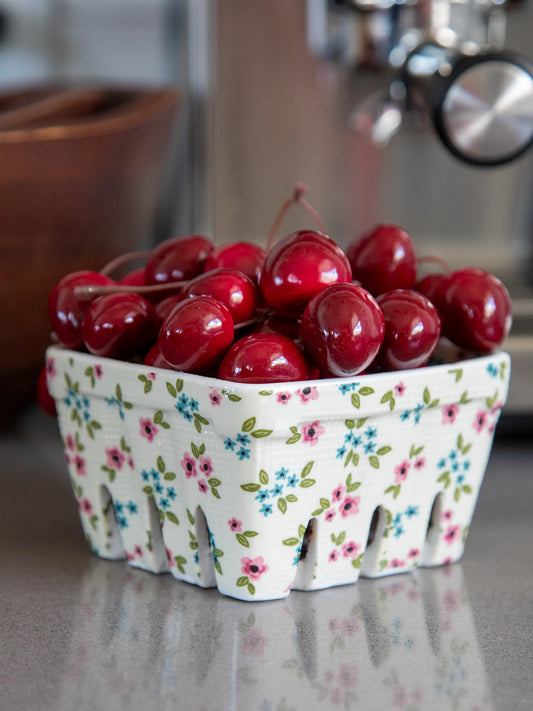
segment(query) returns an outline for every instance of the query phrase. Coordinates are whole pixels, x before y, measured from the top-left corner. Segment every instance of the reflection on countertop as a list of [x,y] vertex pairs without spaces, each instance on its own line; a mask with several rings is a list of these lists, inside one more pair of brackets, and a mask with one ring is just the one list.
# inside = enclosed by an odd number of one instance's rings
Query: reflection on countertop
[[151,707],[214,711],[237,708],[269,711],[296,709],[458,709],[492,709],[488,684],[460,564],[433,571],[433,575],[405,575],[373,581],[363,581],[347,590],[335,589],[318,593],[294,593],[282,602],[246,604],[224,598],[214,591],[202,591],[183,584],[163,585],[153,575],[94,559],[86,570],[74,616],[68,653],[60,684],[58,709],[80,709],[89,698],[94,708],[104,708],[107,700],[119,697],[116,708]]
[[169,575],[157,575],[91,556],[83,539],[55,424],[33,412],[13,431],[1,434],[0,554],[0,709],[8,711],[61,711],[99,709],[206,711],[297,711],[308,709],[439,711],[529,711],[533,706],[533,554],[531,549],[532,445],[496,441],[464,556],[460,563],[311,593],[292,592],[286,600],[255,603],[237,601],[175,580]]

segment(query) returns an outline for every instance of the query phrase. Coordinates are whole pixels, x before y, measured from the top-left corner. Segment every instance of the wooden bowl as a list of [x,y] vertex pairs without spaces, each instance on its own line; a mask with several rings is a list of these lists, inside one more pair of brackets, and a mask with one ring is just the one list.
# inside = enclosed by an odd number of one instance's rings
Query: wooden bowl
[[46,303],[49,291],[64,274],[77,269],[100,269],[107,261],[121,253],[147,247],[151,242],[161,183],[179,101],[177,91],[170,89],[144,90],[84,87],[77,89],[47,87],[14,92],[0,97],[0,360],[0,380],[3,394],[0,418],[10,418],[19,401],[26,402],[33,394],[36,374],[44,362],[44,351],[50,340]]

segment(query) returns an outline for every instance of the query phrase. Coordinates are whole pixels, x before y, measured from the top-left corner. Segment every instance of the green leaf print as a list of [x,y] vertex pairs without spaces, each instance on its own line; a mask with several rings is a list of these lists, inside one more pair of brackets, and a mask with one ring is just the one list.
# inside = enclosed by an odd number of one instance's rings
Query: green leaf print
[[246,433],[250,433],[254,428],[256,423],[256,419],[255,417],[251,417],[244,422],[242,426],[242,431]]
[[267,472],[262,469],[261,469],[259,473],[259,477],[261,485],[267,485],[269,482],[269,478]]

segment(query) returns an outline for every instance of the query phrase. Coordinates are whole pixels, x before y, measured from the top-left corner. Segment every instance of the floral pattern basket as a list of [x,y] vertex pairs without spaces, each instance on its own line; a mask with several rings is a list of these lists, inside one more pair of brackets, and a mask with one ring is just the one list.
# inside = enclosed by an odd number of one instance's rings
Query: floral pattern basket
[[461,557],[490,451],[494,429],[507,395],[511,361],[505,352],[413,370],[337,379],[267,385],[241,384],[121,362],[53,347],[47,351],[47,379],[55,403],[69,472],[87,542],[95,554],[108,559],[127,559],[131,565],[157,573],[169,572],[177,578],[246,601],[284,598],[292,589],[311,590],[355,582],[359,576],[374,577],[456,561]]

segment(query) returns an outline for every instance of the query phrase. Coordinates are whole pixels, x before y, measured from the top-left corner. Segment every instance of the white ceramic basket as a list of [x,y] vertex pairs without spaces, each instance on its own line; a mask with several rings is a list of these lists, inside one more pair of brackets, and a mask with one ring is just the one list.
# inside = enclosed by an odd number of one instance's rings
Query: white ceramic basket
[[265,600],[285,597],[291,589],[310,590],[355,582],[359,576],[379,577],[423,566],[434,566],[456,561],[461,557],[490,451],[494,429],[507,395],[511,361],[505,352],[413,370],[337,379],[268,385],[244,385],[116,361],[53,347],[47,350],[48,385],[55,402],[69,471],[87,542],[95,554],[108,559],[127,559],[131,565],[157,573],[169,572],[177,578],[204,587],[216,586],[221,593],[245,600]]

